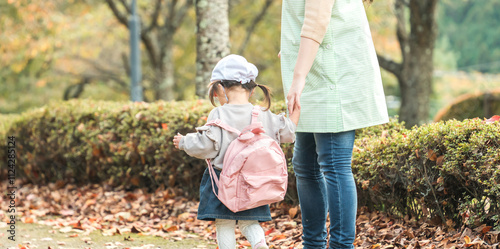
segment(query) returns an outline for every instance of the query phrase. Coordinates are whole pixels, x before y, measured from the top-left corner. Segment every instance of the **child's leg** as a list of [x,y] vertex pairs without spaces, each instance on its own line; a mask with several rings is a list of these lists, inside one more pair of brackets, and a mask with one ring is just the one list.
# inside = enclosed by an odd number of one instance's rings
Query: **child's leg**
[[265,235],[264,231],[260,225],[257,220],[239,220],[238,223],[240,230],[244,236],[245,236],[252,246],[253,249],[268,249],[265,239]]
[[217,238],[218,246],[219,249],[235,249],[236,245],[235,232],[236,221],[234,220],[221,219],[217,219],[215,220],[216,230],[216,234]]

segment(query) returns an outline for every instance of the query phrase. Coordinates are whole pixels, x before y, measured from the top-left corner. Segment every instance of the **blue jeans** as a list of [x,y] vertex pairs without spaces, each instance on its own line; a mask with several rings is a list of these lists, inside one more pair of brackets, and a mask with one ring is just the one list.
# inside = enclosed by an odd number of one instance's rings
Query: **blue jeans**
[[293,163],[296,179],[298,193],[302,216],[303,230],[303,243],[304,249],[311,249],[326,248],[327,236],[326,222],[328,211],[330,215],[330,235],[329,248],[354,248],[356,214],[357,210],[357,196],[356,187],[351,168],[351,161],[355,135],[355,131],[348,131],[339,133],[297,133],[294,149]]

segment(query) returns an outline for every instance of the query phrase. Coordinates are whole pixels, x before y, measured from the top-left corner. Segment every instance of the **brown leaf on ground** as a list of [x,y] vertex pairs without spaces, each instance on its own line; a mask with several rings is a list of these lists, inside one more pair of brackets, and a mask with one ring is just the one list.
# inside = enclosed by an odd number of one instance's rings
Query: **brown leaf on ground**
[[[38,186],[30,184],[18,184],[20,192],[29,194],[23,198],[18,199],[17,211],[23,222],[44,224],[52,227],[54,233],[67,233],[69,237],[84,237],[96,230],[104,235],[123,235],[125,240],[130,239],[127,233],[133,233],[162,237],[169,240],[178,241],[195,236],[215,243],[216,238],[214,223],[196,219],[198,202],[184,198],[181,190],[166,187],[162,187],[151,193],[142,190],[126,191],[121,188],[116,189],[103,185],[95,185],[77,186],[59,182],[45,186]],[[355,248],[475,248],[499,249],[500,231],[493,231],[491,226],[483,225],[474,229],[466,228],[455,230],[453,221],[447,220],[445,225],[431,220],[419,220],[409,217],[398,219],[377,211],[371,211],[364,207],[357,211]],[[272,221],[261,223],[270,248],[285,248],[302,249],[302,227],[300,209],[295,206],[282,202],[271,205]],[[237,230],[239,248],[251,248],[242,234]],[[4,213],[0,213],[0,221],[8,223],[8,218]],[[6,191],[7,184],[0,184],[0,191]]]

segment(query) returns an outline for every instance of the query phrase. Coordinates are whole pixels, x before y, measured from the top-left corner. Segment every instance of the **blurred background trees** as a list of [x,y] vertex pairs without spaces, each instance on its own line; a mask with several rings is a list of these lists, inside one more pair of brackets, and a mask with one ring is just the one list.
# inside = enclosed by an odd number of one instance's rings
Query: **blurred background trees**
[[424,123],[427,119],[429,113],[433,79],[433,56],[437,31],[435,14],[438,0],[396,0],[394,4],[394,11],[397,22],[396,25],[396,34],[400,49],[401,58],[401,62],[397,62],[391,59],[378,55],[380,66],[393,74],[398,80],[401,96],[401,105],[399,113],[400,119],[406,122],[406,126],[410,127]]
[[500,9],[500,1],[462,1],[442,0],[438,15],[439,33],[439,38],[441,42],[455,53],[457,58],[456,65],[456,69],[466,71],[476,71],[484,73],[496,73],[500,72],[500,33],[494,31],[500,22],[500,15],[498,10]]
[[[51,100],[82,98],[128,101],[129,97],[128,58],[128,30],[124,22],[129,12],[127,0],[80,0],[60,1],[0,0],[0,107],[0,113],[17,113],[46,104]],[[500,18],[496,11],[500,3],[494,0],[476,1],[429,0],[423,1],[377,0],[366,7],[376,48],[379,55],[388,61],[381,62],[384,85],[391,114],[396,115],[401,110],[401,117],[406,120],[405,115],[415,115],[399,103],[407,99],[400,79],[420,76],[417,68],[426,68],[427,83],[423,84],[428,96],[422,103],[411,101],[405,106],[428,104],[426,113],[417,115],[418,122],[432,120],[436,112],[459,95],[480,90],[490,90],[500,86],[500,33],[494,30]],[[225,52],[211,54],[197,52],[202,34],[200,27],[201,18],[208,18],[209,25],[226,19],[223,15],[197,16],[196,9],[201,10],[205,1],[173,0],[139,1],[138,5],[142,26],[141,41],[144,96],[147,101],[162,99],[188,100],[195,99],[205,91],[207,68],[226,53],[239,53],[258,66],[260,72],[258,82],[273,87],[274,99],[283,100],[279,60],[277,56],[279,49],[281,0],[261,0],[251,1],[231,0],[219,2],[227,5],[228,12],[229,34]],[[427,3],[437,5],[431,10],[422,8],[420,14],[435,18],[437,28],[435,35],[411,34],[417,29],[412,24],[412,3],[423,6]],[[404,63],[421,54],[423,50],[409,50],[410,56],[401,44],[402,31],[406,31],[407,39],[429,39],[435,36],[436,40],[428,45],[431,56],[426,52],[418,67]],[[406,66],[397,78],[392,70],[383,64],[387,62]],[[203,42],[215,37],[211,30],[204,34]],[[204,67],[199,64],[211,60]],[[416,91],[411,89],[410,96]],[[219,41],[213,44],[225,44]]]

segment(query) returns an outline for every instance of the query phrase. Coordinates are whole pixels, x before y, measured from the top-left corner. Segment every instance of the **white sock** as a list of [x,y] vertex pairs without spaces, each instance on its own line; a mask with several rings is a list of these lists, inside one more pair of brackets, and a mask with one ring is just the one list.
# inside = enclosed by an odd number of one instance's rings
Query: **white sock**
[[256,244],[262,241],[263,239],[265,242],[265,235],[264,231],[260,225],[257,220],[239,220],[238,223],[239,228],[242,233],[250,243],[252,246],[252,248],[254,248]]
[[215,220],[216,230],[216,234],[217,238],[218,246],[219,249],[235,249],[236,245],[235,232],[236,221],[234,220],[221,219],[217,219]]

